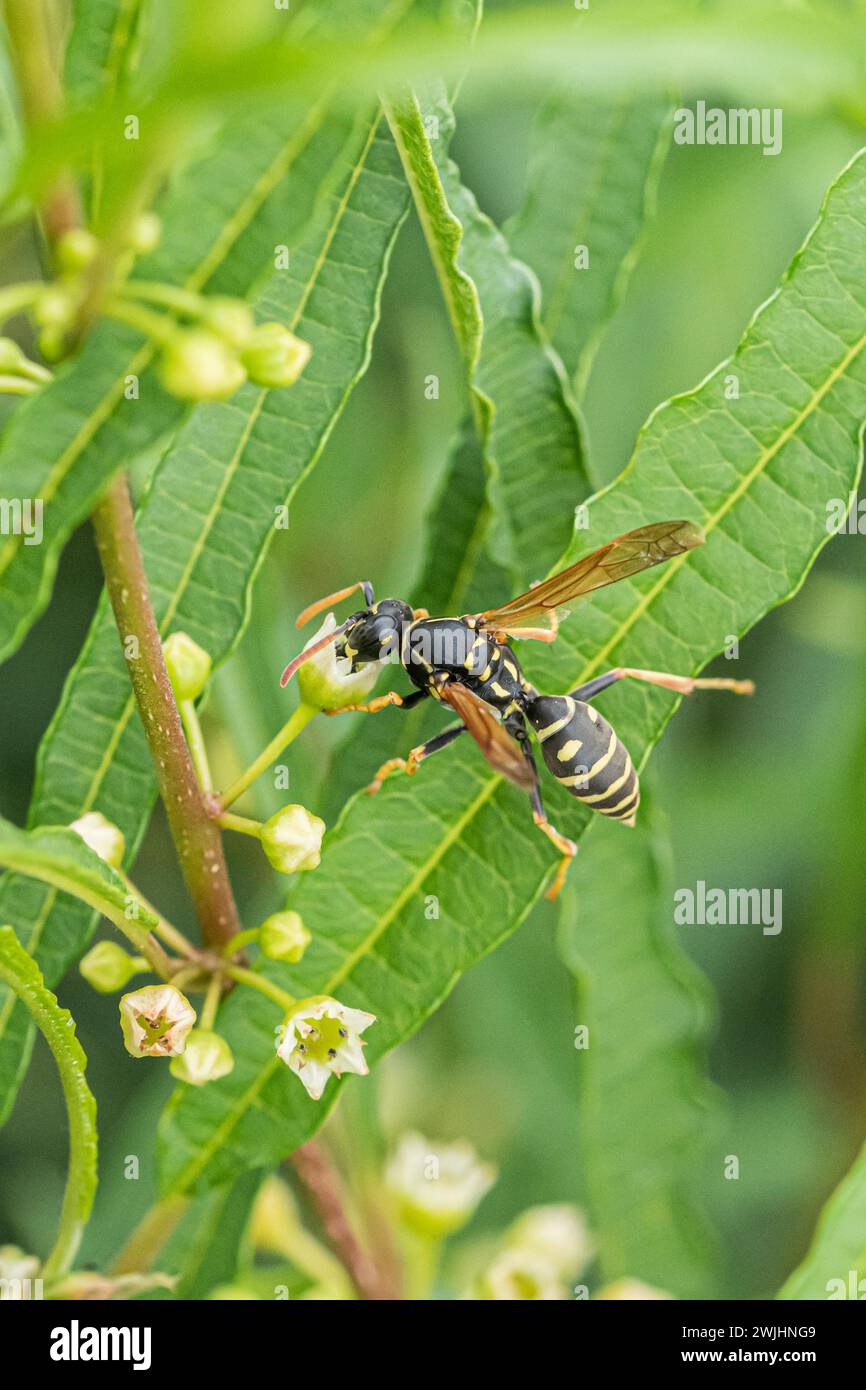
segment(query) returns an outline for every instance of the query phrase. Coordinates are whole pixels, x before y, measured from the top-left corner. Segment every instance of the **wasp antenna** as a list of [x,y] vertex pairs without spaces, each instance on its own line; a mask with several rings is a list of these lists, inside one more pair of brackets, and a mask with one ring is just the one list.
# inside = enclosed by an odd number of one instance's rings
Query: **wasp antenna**
[[285,667],[280,680],[280,685],[284,688],[298,669],[302,665],[313,656],[333,642],[348,629],[349,624],[346,622],[329,633],[324,637],[306,647]]
[[341,590],[324,597],[305,608],[296,620],[296,627],[300,629],[311,619],[326,609],[340,602],[358,590],[364,590],[365,584],[362,580]]

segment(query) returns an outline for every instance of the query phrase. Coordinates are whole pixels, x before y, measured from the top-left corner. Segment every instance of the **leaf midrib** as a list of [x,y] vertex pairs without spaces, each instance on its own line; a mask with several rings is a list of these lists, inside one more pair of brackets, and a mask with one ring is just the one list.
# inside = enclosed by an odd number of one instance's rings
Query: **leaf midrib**
[[[499,774],[491,774],[477,796],[416,872],[408,884],[347,959],[322,988],[328,994],[345,979],[347,974],[377,941],[412,895],[421,885],[503,780]],[[831,371],[800,412],[771,445],[760,451],[757,461],[718,510],[703,522],[705,533],[712,532],[813,412],[866,345],[865,332]],[[183,1191],[198,1177],[214,1152],[218,1149],[281,1063],[275,1055],[270,1058],[254,1082],[229,1110],[220,1126],[171,1186],[173,1191]],[[656,583],[643,595],[609,640],[574,678],[571,685],[581,684],[592,674],[671,580],[691,552],[685,552],[665,564]]]

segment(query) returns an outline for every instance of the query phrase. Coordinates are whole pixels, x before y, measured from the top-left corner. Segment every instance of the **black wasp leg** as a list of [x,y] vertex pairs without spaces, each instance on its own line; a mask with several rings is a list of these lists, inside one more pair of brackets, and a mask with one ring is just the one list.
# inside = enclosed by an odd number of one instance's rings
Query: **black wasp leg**
[[409,710],[413,708],[428,696],[428,691],[423,689],[414,691],[407,696],[403,696],[396,692],[391,691],[368,702],[353,703],[343,706],[324,710],[325,715],[332,716],[347,712],[363,712],[374,713],[391,706]]
[[420,762],[448,745],[465,730],[465,725],[460,722],[450,726],[427,742],[412,749],[407,759],[399,758],[390,759],[380,767],[373,780],[366,789],[368,794],[373,794],[379,790],[384,780],[396,771],[404,771],[409,775],[414,774]]
[[698,689],[724,689],[739,694],[754,694],[754,682],[722,678],[697,678],[635,668],[616,668],[568,692],[572,698],[587,701],[620,679],[629,678],[660,686],[678,693],[687,695]]
[[532,772],[533,786],[529,793],[534,822],[560,852],[562,857],[553,880],[545,895],[550,900],[557,898],[564,884],[569,865],[577,853],[577,845],[558,831],[548,820],[543,804],[537,766],[527,732],[521,720],[519,724],[508,721],[506,727],[519,744]]

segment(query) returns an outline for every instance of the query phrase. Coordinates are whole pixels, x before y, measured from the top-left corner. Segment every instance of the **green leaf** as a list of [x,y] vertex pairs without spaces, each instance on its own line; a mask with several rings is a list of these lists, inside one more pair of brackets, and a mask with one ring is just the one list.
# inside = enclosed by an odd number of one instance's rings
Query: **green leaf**
[[[818,224],[774,295],[753,319],[737,351],[695,390],[656,410],[639,438],[633,464],[590,507],[591,530],[569,551],[568,559],[637,524],[682,514],[705,526],[706,546],[596,594],[563,627],[555,646],[525,656],[530,679],[542,689],[563,691],[618,663],[689,674],[796,591],[828,537],[827,499],[847,499],[859,478],[866,404],[866,262],[859,252],[866,225],[866,155],[849,164],[827,195]],[[297,995],[325,992],[378,1015],[366,1049],[372,1062],[418,1028],[468,968],[520,924],[549,876],[555,854],[533,827],[525,795],[489,772],[476,749],[464,740],[424,765],[414,780],[392,778],[376,798],[357,797],[327,839],[321,867],[302,881],[292,899],[314,936],[302,963],[291,971],[269,964],[266,971]],[[171,1105],[162,1128],[162,1169],[165,1188],[191,1191],[281,1156],[311,1135],[329,1107],[311,1102],[273,1053],[278,1011],[241,988],[230,996],[219,1018],[237,1059],[232,1075]],[[643,765],[677,703],[660,689],[624,682],[603,695],[604,708],[638,764]],[[547,777],[543,789],[554,820],[569,836],[579,837],[590,815]],[[624,856],[631,842],[625,828],[609,824],[595,833],[620,834]],[[739,383],[738,399],[729,396],[732,375]]]
[[[506,229],[513,251],[535,270],[541,285],[543,325],[581,394],[603,326],[621,298],[637,256],[639,238],[653,207],[656,189],[671,132],[670,104],[662,98],[626,96],[609,100],[579,96],[572,85],[548,99],[535,121],[524,205]],[[576,253],[584,246],[588,252],[588,265],[583,270],[575,267]]]
[[[390,251],[408,208],[408,197],[392,143],[377,113],[360,125],[340,163],[339,177],[308,236],[292,254],[290,270],[273,273],[259,295],[256,308],[263,317],[280,319],[313,345],[312,361],[291,391],[266,392],[247,385],[228,403],[195,408],[156,472],[136,523],[161,632],[185,630],[220,662],[238,640],[248,614],[250,589],[269,541],[286,533],[275,530],[276,510],[291,498],[307,471],[316,463],[348,396],[367,367]],[[144,830],[154,793],[152,769],[110,612],[104,599],[41,748],[31,815],[32,821],[68,821],[96,807],[123,830],[131,860]],[[92,925],[91,914],[20,878],[7,877],[0,886],[0,914],[15,923],[49,979],[57,979],[86,944]],[[28,1028],[7,999],[0,1004],[0,1119],[9,1110],[27,1055]],[[307,196],[298,179],[315,184],[322,172],[312,164],[295,166],[292,185],[300,202]]]
[[707,1078],[705,1044],[712,999],[707,981],[677,944],[672,924],[673,878],[666,824],[644,791],[640,821],[625,850],[615,828],[601,826],[585,842],[565,898],[559,936],[560,953],[579,981],[577,1021],[588,1029],[588,1044],[576,1054],[581,1083],[581,1160],[604,1281],[632,1276],[683,1299],[713,1297],[714,1244],[705,1218],[695,1199],[712,1128],[719,1125],[718,1105]]
[[537,284],[528,269],[513,257],[503,235],[479,208],[447,152],[456,123],[443,88],[420,101],[413,95],[389,107],[389,119],[460,346],[472,394],[474,417],[488,474],[493,523],[489,541],[495,559],[512,570],[521,583],[540,577],[558,558],[571,538],[575,508],[589,490],[580,429],[560,361],[545,340],[538,322]]
[[263,1176],[263,1171],[253,1170],[222,1189],[209,1194],[195,1203],[181,1229],[183,1253],[175,1295],[180,1300],[199,1300],[207,1297],[216,1286],[233,1282],[239,1267],[243,1240]]
[[[90,848],[76,831],[64,826],[44,825],[31,830],[22,830],[0,818],[0,865],[39,881],[86,904],[126,931],[130,925],[125,913],[131,892],[122,877]],[[138,905],[136,922],[139,927],[154,928],[158,920],[144,906]]]
[[69,1121],[69,1164],[58,1238],[41,1271],[47,1279],[66,1272],[72,1264],[91,1211],[98,1181],[97,1157],[96,1104],[85,1077],[87,1059],[75,1033],[74,1021],[69,1011],[60,1007],[55,997],[46,987],[37,965],[19,943],[11,927],[0,928],[0,977],[21,1001],[48,1043],[59,1071]]
[[68,103],[73,106],[85,105],[102,95],[113,95],[137,27],[141,19],[143,0],[74,0],[72,27],[66,49],[64,68],[64,88]]
[[[0,537],[0,657],[6,657],[19,644],[48,601],[60,550],[70,532],[91,510],[113,471],[178,426],[186,407],[163,391],[153,373],[154,348],[134,331],[107,323],[98,326],[74,361],[61,366],[54,380],[16,410],[0,442],[0,485],[4,496],[43,501],[43,539],[37,546],[21,534]],[[221,132],[215,148],[177,179],[161,210],[164,230],[160,248],[139,262],[137,276],[182,284],[191,289],[246,295],[273,265],[274,243],[292,241],[308,220],[319,193],[349,132],[345,120],[329,120],[321,107],[305,113],[290,108],[270,121],[240,119]],[[318,184],[311,182],[308,170],[295,180],[288,175],[306,163],[318,169]]]
[[849,1171],[824,1206],[810,1247],[801,1264],[795,1269],[778,1294],[779,1299],[789,1300],[862,1299],[864,1286],[859,1281],[866,1279],[866,1147],[863,1148]]

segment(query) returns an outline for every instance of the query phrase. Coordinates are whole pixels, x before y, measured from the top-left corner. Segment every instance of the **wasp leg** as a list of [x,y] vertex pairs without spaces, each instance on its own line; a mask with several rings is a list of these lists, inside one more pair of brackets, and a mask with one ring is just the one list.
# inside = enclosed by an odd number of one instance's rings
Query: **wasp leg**
[[305,608],[296,620],[296,627],[300,628],[314,616],[338,603],[356,591],[361,590],[366,606],[372,609],[374,602],[374,592],[372,584],[368,581],[359,581],[346,588],[324,597]]
[[366,703],[353,703],[333,709],[327,709],[323,711],[328,717],[348,712],[365,712],[374,713],[390,706],[394,706],[406,709],[411,709],[427,696],[428,692],[424,690],[417,690],[404,697],[397,692],[391,691]]
[[572,698],[587,701],[620,679],[630,678],[656,685],[688,696],[698,689],[712,689],[729,690],[737,694],[752,695],[755,688],[753,681],[718,678],[696,678],[634,668],[616,668],[568,692]]
[[465,731],[465,725],[461,722],[450,726],[438,735],[412,749],[407,759],[399,758],[391,758],[383,764],[365,790],[369,796],[379,791],[383,782],[394,772],[402,770],[408,775],[413,775],[421,761],[448,745],[460,734]]
[[422,607],[413,609],[413,620],[419,620],[429,618],[429,611],[425,608]]
[[560,852],[562,856],[553,879],[545,894],[547,900],[556,900],[565,882],[568,869],[577,852],[577,844],[563,835],[550,823],[544,810],[537,768],[528,736],[523,726],[517,727],[509,725],[509,731],[517,740],[531,769],[534,781],[530,796],[534,823],[551,841]]

